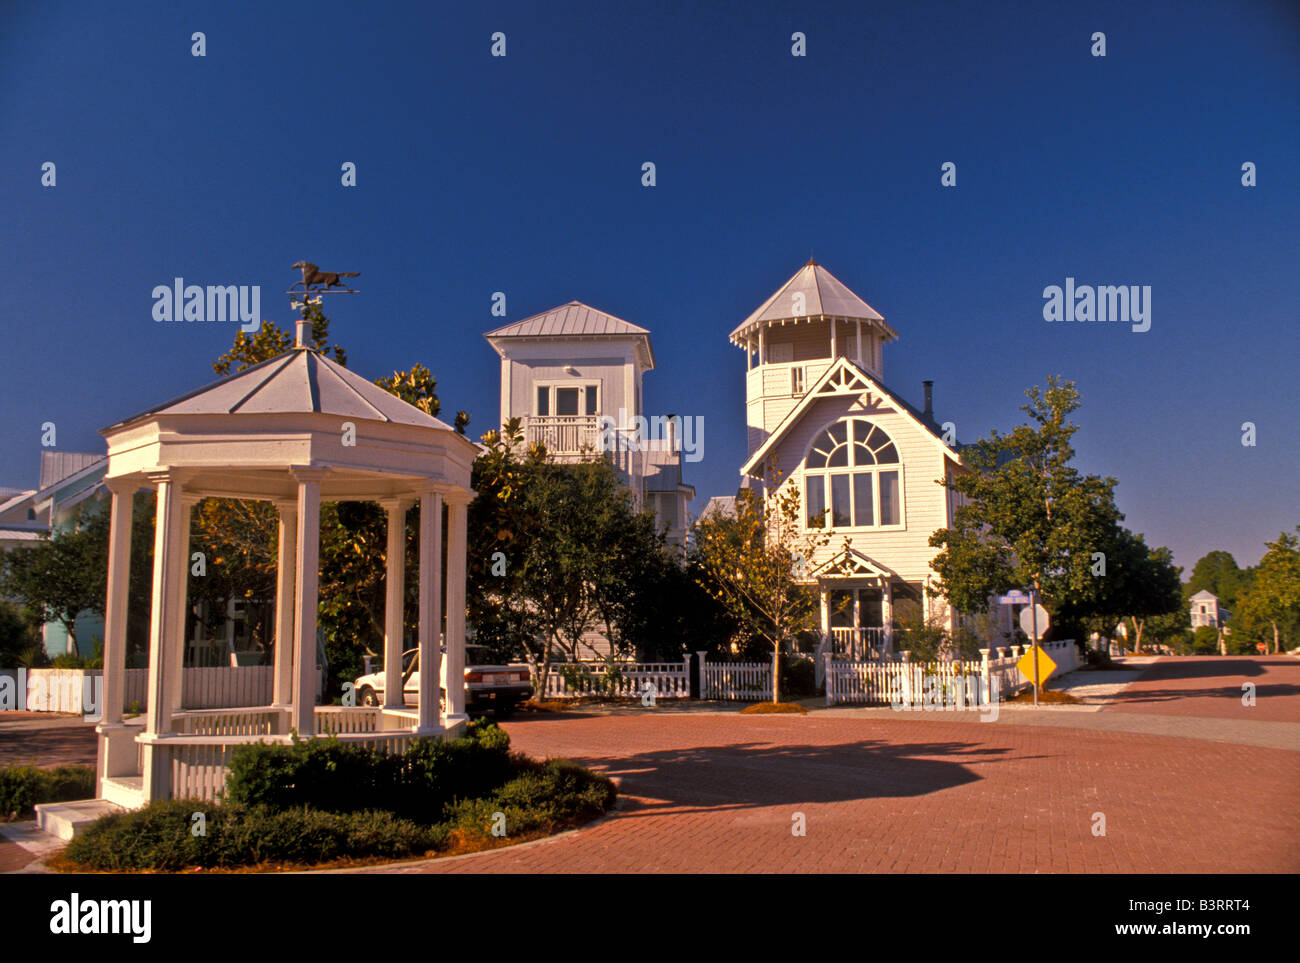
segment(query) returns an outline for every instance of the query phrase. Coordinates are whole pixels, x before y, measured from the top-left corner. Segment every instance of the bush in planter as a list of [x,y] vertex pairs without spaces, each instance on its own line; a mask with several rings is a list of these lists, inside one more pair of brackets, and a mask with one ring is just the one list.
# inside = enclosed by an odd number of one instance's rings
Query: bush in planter
[[[318,863],[347,858],[398,858],[422,854],[435,848],[447,836],[444,829],[419,826],[382,812],[332,813],[298,807],[278,811],[267,807],[221,806],[200,800],[157,801],[139,810],[102,817],[71,842],[62,855],[66,861],[79,867],[112,871],[149,869],[172,871],[194,866],[215,868],[266,863]],[[205,813],[205,834],[196,836],[193,831],[193,813]]]
[[480,719],[469,726],[467,736],[456,740],[418,739],[402,755],[392,755],[328,739],[301,740],[289,745],[253,745],[242,747],[231,755],[226,797],[231,803],[280,809],[303,805],[340,814],[378,808],[425,823],[439,823],[447,806],[458,798],[481,797],[489,794],[515,775],[508,734],[493,724]]

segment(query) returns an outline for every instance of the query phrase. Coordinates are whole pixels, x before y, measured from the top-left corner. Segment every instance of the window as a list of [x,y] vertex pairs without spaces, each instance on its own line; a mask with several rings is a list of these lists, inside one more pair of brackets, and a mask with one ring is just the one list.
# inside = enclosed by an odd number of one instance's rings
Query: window
[[885,431],[863,419],[846,419],[830,426],[814,441],[804,464],[804,490],[808,527],[859,528],[898,526],[902,524],[901,469],[896,447]]
[[536,389],[536,416],[545,417],[553,415],[563,417],[576,417],[582,415],[593,417],[599,413],[599,383],[580,384],[566,383],[564,384],[537,384]]
[[791,393],[794,395],[802,395],[805,389],[805,380],[804,378],[805,370],[803,366],[795,366],[790,369],[791,377]]

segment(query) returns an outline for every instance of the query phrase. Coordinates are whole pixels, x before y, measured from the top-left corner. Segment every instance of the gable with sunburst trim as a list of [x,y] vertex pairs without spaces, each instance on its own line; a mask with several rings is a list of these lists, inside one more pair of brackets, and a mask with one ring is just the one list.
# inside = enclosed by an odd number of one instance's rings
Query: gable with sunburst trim
[[812,578],[833,578],[856,579],[860,578],[891,579],[896,577],[895,573],[876,562],[868,556],[850,547],[846,547],[830,559],[820,565],[810,573]]

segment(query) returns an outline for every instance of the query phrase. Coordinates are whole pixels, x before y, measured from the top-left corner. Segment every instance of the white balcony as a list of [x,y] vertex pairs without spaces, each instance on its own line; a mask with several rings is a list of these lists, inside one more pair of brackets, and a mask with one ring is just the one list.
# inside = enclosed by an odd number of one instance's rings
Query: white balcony
[[592,416],[531,416],[526,419],[525,438],[528,444],[540,443],[544,445],[549,453],[555,455],[576,455],[587,449],[597,451],[600,447],[599,417]]

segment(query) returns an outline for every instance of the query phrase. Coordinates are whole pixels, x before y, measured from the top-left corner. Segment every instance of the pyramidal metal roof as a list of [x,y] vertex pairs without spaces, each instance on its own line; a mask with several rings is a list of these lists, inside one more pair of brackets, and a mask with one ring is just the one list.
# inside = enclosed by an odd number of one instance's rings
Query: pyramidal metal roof
[[[884,322],[883,316],[859,297],[823,266],[811,259],[804,266],[731,333],[730,338],[735,341],[764,323],[815,318],[823,316]],[[893,336],[898,337],[888,325],[880,325]],[[802,294],[802,311],[796,312],[799,305],[798,294]]]
[[575,300],[565,304],[488,332],[484,335],[487,339],[506,337],[593,336],[612,335],[650,335],[648,330],[599,310]]
[[319,413],[453,431],[451,426],[398,398],[378,386],[310,348],[297,347],[283,354],[178,397],[103,429],[105,433],[147,417],[165,415],[302,414]]

